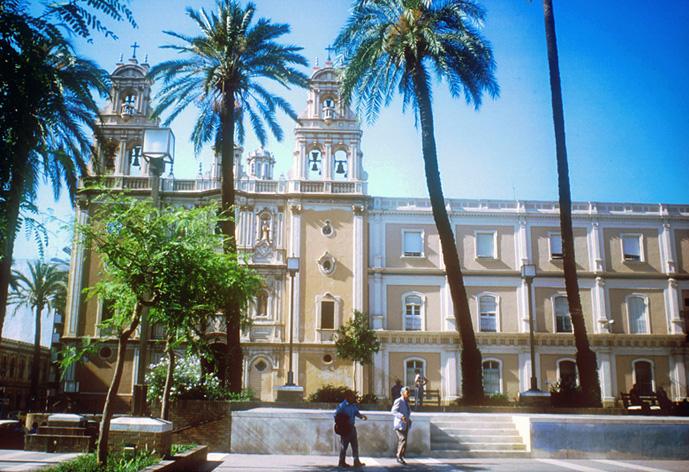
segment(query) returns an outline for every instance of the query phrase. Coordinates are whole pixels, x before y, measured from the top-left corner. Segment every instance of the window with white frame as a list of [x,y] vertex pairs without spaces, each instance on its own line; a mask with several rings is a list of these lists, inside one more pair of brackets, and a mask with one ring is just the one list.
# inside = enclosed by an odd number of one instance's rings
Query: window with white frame
[[419,257],[423,256],[423,231],[419,230],[403,230],[403,255],[409,257]]
[[648,327],[648,314],[646,298],[638,295],[632,295],[627,298],[627,304],[629,327],[629,332],[632,334],[644,334],[649,332]]
[[321,304],[321,308],[320,312],[321,318],[320,329],[335,329],[335,302],[331,300],[323,300],[319,303]]
[[417,331],[422,329],[423,323],[423,299],[418,294],[409,294],[404,297],[404,329],[410,331]]
[[558,362],[558,366],[559,376],[558,380],[561,386],[564,386],[565,389],[572,389],[576,387],[578,383],[578,379],[577,372],[576,362],[572,360],[562,360]]
[[475,232],[476,244],[476,258],[496,258],[496,232]]
[[484,393],[487,395],[501,394],[501,374],[500,363],[496,360],[486,360],[482,362],[483,381]]
[[555,332],[572,332],[571,316],[570,318],[568,299],[564,296],[558,296],[553,299],[553,304],[555,323]]
[[633,362],[634,382],[636,385],[640,395],[650,395],[654,393],[653,378],[653,367],[650,361],[644,360],[638,360]]
[[478,297],[479,313],[479,328],[481,332],[497,332],[497,316],[498,302],[496,297],[492,295],[482,295]]
[[421,359],[410,359],[405,362],[405,374],[404,385],[409,386],[413,386],[415,382],[414,383],[417,369],[421,375],[425,377],[425,361]]
[[642,240],[641,235],[637,234],[621,234],[623,260],[628,262],[643,261],[642,246]]
[[553,232],[549,234],[550,259],[562,259],[563,255],[562,238],[560,233]]

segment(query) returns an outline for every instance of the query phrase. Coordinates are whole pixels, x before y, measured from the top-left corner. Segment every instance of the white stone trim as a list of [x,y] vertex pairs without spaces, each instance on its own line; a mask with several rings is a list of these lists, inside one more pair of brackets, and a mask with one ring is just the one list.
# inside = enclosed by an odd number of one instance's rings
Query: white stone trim
[[[498,260],[500,259],[500,253],[498,243],[498,230],[474,230],[474,258],[477,260],[485,259]],[[491,256],[479,255],[478,252],[478,241],[479,235],[492,235],[493,241],[493,253]]]
[[[68,327],[67,336],[77,336],[78,330],[82,297],[84,260],[85,256],[85,249],[82,235],[75,231],[74,241],[75,243],[75,249],[72,253],[70,271],[71,276],[70,281],[70,298],[69,311],[66,316],[66,322]],[[87,224],[89,219],[88,209],[81,208],[77,203],[76,212],[76,219],[78,224],[83,226]]]

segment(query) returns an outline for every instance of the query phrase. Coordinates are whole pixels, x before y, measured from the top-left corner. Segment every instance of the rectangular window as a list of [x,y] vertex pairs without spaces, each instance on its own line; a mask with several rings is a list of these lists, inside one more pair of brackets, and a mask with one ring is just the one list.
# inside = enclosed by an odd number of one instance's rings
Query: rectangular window
[[335,329],[334,323],[335,319],[335,305],[334,301],[321,301],[321,329]]
[[630,334],[644,334],[648,332],[646,321],[646,304],[644,299],[637,296],[627,298],[629,317]]
[[111,336],[115,334],[115,329],[107,324],[103,325],[106,322],[112,318],[114,314],[114,302],[111,300],[102,300],[101,311],[101,317],[100,324],[99,328],[100,336],[103,337]]
[[562,239],[560,233],[551,233],[549,238],[550,248],[550,259],[563,259]]
[[483,368],[483,381],[484,393],[488,395],[495,395],[501,393],[500,364],[496,361],[485,361],[482,366]]
[[495,232],[477,232],[476,235],[476,258],[495,258]]
[[641,235],[622,235],[621,238],[622,238],[623,260],[626,261],[642,261],[641,244]]
[[423,231],[403,231],[403,255],[406,256],[419,257],[423,255]]

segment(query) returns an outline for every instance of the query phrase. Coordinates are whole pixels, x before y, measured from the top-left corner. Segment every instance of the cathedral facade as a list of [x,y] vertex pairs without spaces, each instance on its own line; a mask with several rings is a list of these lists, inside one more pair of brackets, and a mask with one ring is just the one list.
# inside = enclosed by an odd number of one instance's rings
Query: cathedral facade
[[[254,323],[243,335],[244,382],[260,400],[274,401],[277,387],[286,384],[289,361],[289,339],[292,334],[294,379],[307,396],[325,384],[356,386],[358,390],[386,398],[396,378],[410,386],[417,369],[422,371],[445,404],[461,397],[460,346],[438,238],[428,199],[369,196],[361,148],[362,132],[355,116],[338,98],[338,71],[329,62],[312,73],[305,109],[296,124],[290,177],[274,178],[275,155],[262,148],[246,154],[236,149],[236,238],[238,248],[264,278],[264,286],[249,310]],[[689,298],[689,206],[590,202],[573,204],[574,233],[582,306],[591,345],[597,356],[604,403],[611,404],[635,383],[645,390],[665,389],[673,400],[687,397],[689,355],[685,335]],[[557,202],[447,199],[447,206],[454,230],[482,362],[485,393],[513,399],[529,388],[532,369],[543,391],[577,379],[574,342],[562,274],[562,249]],[[148,66],[130,58],[112,72],[113,87],[99,136],[97,166],[108,186],[150,199],[151,181],[141,151],[144,130],[160,126],[150,118],[150,83],[146,77]],[[87,409],[96,410],[103,402],[113,370],[116,347],[98,327],[108,312],[101,302],[78,295],[98,278],[98,261],[86,248],[76,242],[72,256],[69,308],[62,342],[74,342],[83,336],[101,337],[105,342],[97,354],[66,372],[64,387]],[[333,338],[335,332],[356,310],[367,312],[382,345],[371,366],[362,367],[337,358]],[[206,176],[188,180],[161,178],[159,197],[164,204],[187,205],[221,198],[218,163]],[[151,325],[143,360],[137,338],[130,342],[119,398],[122,409],[128,403],[141,368],[162,357],[161,330]],[[77,221],[87,223],[91,209],[84,191],[77,204]],[[535,366],[530,362],[529,305],[534,316]],[[286,263],[288,257],[300,258],[293,291]],[[219,323],[208,335],[221,344],[224,340]],[[535,278],[521,276],[523,266],[535,266]]]

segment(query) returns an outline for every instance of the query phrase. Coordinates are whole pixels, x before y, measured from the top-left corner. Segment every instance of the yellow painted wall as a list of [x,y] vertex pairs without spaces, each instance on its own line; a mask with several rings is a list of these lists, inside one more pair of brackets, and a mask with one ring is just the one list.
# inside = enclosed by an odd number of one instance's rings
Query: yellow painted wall
[[[606,258],[606,270],[610,271],[626,273],[637,273],[662,272],[660,257],[659,240],[657,230],[649,229],[642,230],[625,228],[605,228],[604,235]],[[642,234],[642,239],[643,247],[642,251],[645,257],[645,262],[624,262],[622,258],[622,242],[620,234]]]
[[402,299],[403,294],[410,292],[414,292],[421,293],[425,298],[425,325],[426,331],[441,331],[442,327],[440,304],[440,286],[407,286],[389,285],[387,288],[387,329],[392,330],[402,330],[404,325],[403,320],[403,315],[404,309]]
[[493,359],[501,360],[502,368],[501,374],[502,378],[502,392],[510,399],[514,399],[518,397],[519,391],[518,362],[518,356],[513,354],[482,354],[482,361]]
[[[333,361],[330,365],[323,362],[323,356],[326,352],[310,352],[308,353],[301,353],[299,357],[299,385],[304,386],[304,398],[312,394],[322,387],[329,384],[336,386],[347,386],[351,388],[353,381],[353,362],[346,360],[340,360],[330,353],[333,357]],[[357,390],[361,393],[363,387],[357,384]]]
[[[565,290],[556,288],[544,287],[537,287],[535,290],[534,305],[535,313],[535,331],[542,332],[555,333],[555,327],[552,297],[559,294],[565,295]],[[591,290],[585,289],[580,289],[580,296],[583,314],[588,334],[593,332],[593,322],[592,305]]]
[[558,373],[557,366],[558,362],[562,360],[573,360],[576,364],[576,357],[574,353],[572,354],[544,354],[540,355],[540,369],[539,388],[546,391],[554,384],[559,381],[557,374]]
[[[537,267],[539,272],[562,272],[563,268],[563,264],[562,260],[551,260],[550,256],[549,233],[560,233],[560,227],[531,227],[531,239],[533,259]],[[588,263],[588,254],[587,233],[586,228],[574,228],[575,261],[578,270],[589,270]]]
[[639,294],[648,297],[648,304],[650,323],[650,333],[655,334],[668,334],[667,322],[665,314],[665,306],[663,292],[662,290],[652,290],[610,289],[608,293],[612,318],[615,322],[612,326],[613,333],[630,333],[629,327],[628,312],[625,298],[630,295],[635,294]]
[[[426,361],[426,377],[430,380],[426,388],[430,390],[440,389],[440,353],[425,353],[403,352],[391,352],[389,355],[389,371],[391,382],[398,378],[404,382],[405,370],[405,361],[409,359],[421,359]],[[407,385],[411,387],[413,385]]]
[[[316,315],[316,297],[328,293],[342,299],[342,305],[340,311],[341,323],[346,322],[352,315],[352,276],[353,238],[352,211],[332,209],[321,211],[306,209],[302,212],[301,265],[300,269],[302,318],[300,328],[300,335],[305,342],[313,342],[317,340],[316,333],[317,322]],[[328,276],[320,272],[318,265],[318,261],[326,251],[336,259],[336,267],[334,273]],[[329,220],[334,229],[334,235],[330,237],[323,236],[321,229],[326,220]]]
[[[662,387],[668,392],[670,392],[670,386],[669,365],[668,358],[664,356],[649,356],[641,355],[620,355],[616,356],[617,381],[618,390],[624,392],[629,392],[633,385],[633,361],[641,359],[651,361],[653,368],[653,372],[654,388]],[[614,392],[616,396],[620,392]]]
[[475,330],[478,331],[480,325],[479,320],[478,295],[487,292],[499,297],[499,323],[498,332],[518,332],[517,299],[517,294],[514,288],[504,287],[481,287],[471,286],[466,288],[472,320]]
[[[393,267],[418,268],[436,268],[441,267],[441,258],[440,243],[437,231],[434,225],[413,224],[385,224],[386,267]],[[403,256],[403,245],[402,230],[420,230],[424,232],[424,257],[415,257]]]
[[[462,269],[471,270],[518,270],[518,266],[515,255],[515,241],[514,226],[509,226],[457,225],[456,230],[456,236]],[[497,259],[476,258],[476,244],[475,231],[497,231]]]

